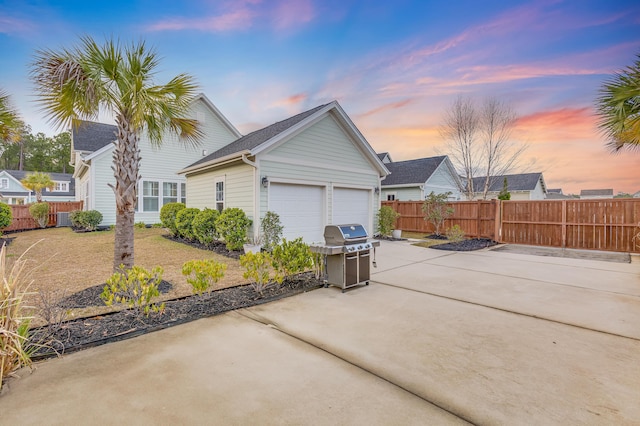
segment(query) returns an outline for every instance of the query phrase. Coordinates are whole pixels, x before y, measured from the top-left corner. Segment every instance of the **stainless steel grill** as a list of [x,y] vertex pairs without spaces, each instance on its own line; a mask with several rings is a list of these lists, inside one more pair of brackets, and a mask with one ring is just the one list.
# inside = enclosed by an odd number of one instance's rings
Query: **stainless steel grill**
[[368,285],[370,277],[371,250],[380,245],[378,240],[368,240],[368,235],[364,227],[359,224],[347,224],[343,225],[327,225],[324,231],[325,245],[316,244],[311,246],[312,252],[324,255],[326,283],[340,287],[343,291],[348,288],[360,285]]

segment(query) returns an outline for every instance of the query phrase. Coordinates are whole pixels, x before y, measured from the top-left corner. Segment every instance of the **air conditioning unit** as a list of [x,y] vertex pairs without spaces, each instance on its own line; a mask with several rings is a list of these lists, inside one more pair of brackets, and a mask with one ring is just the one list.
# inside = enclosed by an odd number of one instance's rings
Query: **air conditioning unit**
[[70,227],[72,226],[71,222],[69,218],[69,212],[58,212],[57,215],[57,222],[56,227]]

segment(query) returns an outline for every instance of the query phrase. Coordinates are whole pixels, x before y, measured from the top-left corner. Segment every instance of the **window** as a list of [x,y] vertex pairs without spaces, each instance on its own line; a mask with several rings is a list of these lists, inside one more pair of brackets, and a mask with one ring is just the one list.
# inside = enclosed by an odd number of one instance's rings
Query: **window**
[[164,205],[169,203],[178,201],[178,184],[173,182],[163,182],[163,200],[162,204]]
[[224,201],[225,197],[224,190],[224,181],[220,180],[215,183],[215,197],[216,203],[215,205],[217,210],[221,212],[224,208]]
[[155,212],[159,211],[159,183],[152,181],[143,181],[143,211],[148,212]]
[[396,194],[394,193],[389,193],[391,194],[387,194],[387,201],[395,201],[396,197]]
[[55,183],[53,190],[53,192],[68,192],[69,190],[69,182],[62,182],[57,181],[53,182]]
[[186,183],[181,183],[180,190],[180,202],[186,205]]
[[3,178],[1,179],[0,180],[0,188],[8,188],[9,186],[9,182],[8,178]]

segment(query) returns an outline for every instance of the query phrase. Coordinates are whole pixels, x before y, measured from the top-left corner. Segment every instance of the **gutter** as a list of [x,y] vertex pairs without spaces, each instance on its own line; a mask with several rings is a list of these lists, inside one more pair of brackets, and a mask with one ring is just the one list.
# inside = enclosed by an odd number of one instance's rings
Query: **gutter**
[[[204,169],[214,166],[217,166],[234,161],[241,158],[243,162],[250,160],[246,160],[246,155],[250,155],[251,153],[248,149],[243,151],[237,152],[226,156],[210,160],[206,162],[187,167],[183,169],[178,171],[177,174],[185,174],[198,171]],[[257,167],[254,163],[253,167]]]

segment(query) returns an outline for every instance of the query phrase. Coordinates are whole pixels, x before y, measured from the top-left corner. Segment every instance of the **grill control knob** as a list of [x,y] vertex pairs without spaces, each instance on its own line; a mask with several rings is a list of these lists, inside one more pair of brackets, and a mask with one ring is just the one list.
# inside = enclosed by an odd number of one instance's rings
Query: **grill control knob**
[[358,248],[360,250],[362,250],[363,246],[361,245],[359,245]]

